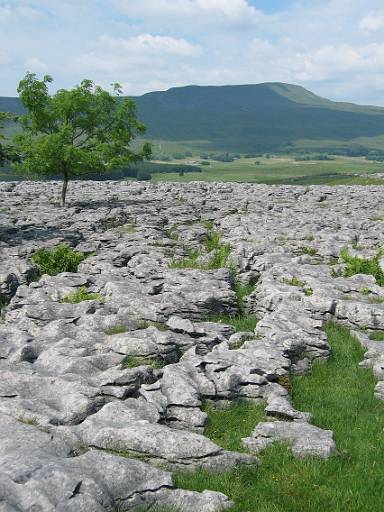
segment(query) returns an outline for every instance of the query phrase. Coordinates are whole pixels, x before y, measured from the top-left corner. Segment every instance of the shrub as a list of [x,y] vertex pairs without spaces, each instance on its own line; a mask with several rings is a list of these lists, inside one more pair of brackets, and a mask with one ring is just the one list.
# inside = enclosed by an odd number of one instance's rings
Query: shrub
[[65,303],[74,304],[89,300],[95,300],[101,303],[105,303],[105,298],[101,294],[97,293],[89,293],[86,288],[87,287],[83,286],[75,291],[70,293],[63,297],[62,302]]
[[380,286],[384,286],[384,271],[380,266],[379,262],[383,255],[383,251],[379,250],[373,258],[369,259],[363,258],[356,256],[351,256],[348,252],[348,250],[344,248],[339,255],[346,265],[344,272],[345,277],[350,277],[356,274],[365,274],[374,276],[378,285]]
[[73,249],[65,245],[60,245],[52,249],[40,249],[32,256],[32,260],[39,268],[40,274],[47,274],[53,276],[63,272],[77,272],[78,266],[88,255],[81,252],[74,251]]

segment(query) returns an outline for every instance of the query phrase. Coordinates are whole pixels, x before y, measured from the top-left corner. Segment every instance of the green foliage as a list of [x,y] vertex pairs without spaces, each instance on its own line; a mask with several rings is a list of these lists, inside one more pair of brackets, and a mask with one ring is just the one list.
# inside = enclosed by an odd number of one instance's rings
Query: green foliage
[[306,283],[295,276],[291,279],[286,281],[286,283],[292,286],[299,287],[304,287]]
[[29,73],[19,82],[18,91],[22,103],[28,112],[18,117],[22,132],[13,138],[21,156],[21,161],[15,168],[32,176],[45,177],[59,175],[63,177],[62,205],[64,205],[68,179],[91,173],[101,173],[150,156],[150,147],[145,143],[140,153],[135,153],[129,149],[129,145],[136,135],[144,133],[145,127],[136,119],[136,106],[132,100],[119,98],[122,90],[118,84],[114,85],[115,97],[89,80],[83,80],[80,85],[70,90],[61,89],[51,96],[48,91],[48,85],[53,81],[49,75],[38,81],[35,74]]
[[84,301],[91,300],[95,300],[101,303],[105,303],[105,297],[98,293],[88,293],[86,286],[81,286],[75,291],[70,293],[63,297],[62,301],[63,303],[76,304]]
[[[334,353],[328,362],[314,362],[312,374],[303,376],[292,376],[294,408],[313,413],[313,424],[323,428],[333,430],[338,451],[337,455],[327,460],[308,457],[303,459],[295,458],[286,446],[277,444],[263,451],[260,456],[262,464],[257,467],[241,467],[219,474],[201,470],[193,474],[179,472],[174,475],[177,487],[200,491],[207,489],[225,493],[236,503],[230,512],[295,512],[299,510],[311,512],[367,512],[380,511],[383,498],[383,491],[381,466],[384,455],[384,443],[382,429],[384,421],[384,404],[374,398],[375,379],[371,370],[357,367],[363,356],[364,350],[345,328],[331,323],[325,327]],[[220,411],[208,408],[209,422],[206,432],[211,439],[226,449],[241,449],[240,438],[249,436],[256,424],[265,420],[261,405],[252,405],[248,403],[239,403],[228,410]]]
[[383,257],[383,251],[379,250],[373,258],[369,259],[362,258],[357,256],[351,256],[346,248],[341,250],[340,256],[346,265],[344,274],[347,278],[356,274],[366,274],[374,276],[378,285],[380,286],[384,286],[384,272],[381,268],[379,263],[381,258]]
[[255,284],[243,284],[238,280],[236,276],[234,278],[234,286],[237,298],[238,305],[240,312],[241,315],[244,315],[244,299],[248,296],[253,292],[255,288]]
[[126,326],[120,325],[115,325],[117,326],[112,326],[106,329],[105,329],[104,333],[107,335],[112,335],[124,333],[128,330]]
[[128,355],[124,359],[122,363],[122,368],[134,368],[139,366],[146,365],[150,366],[155,369],[159,369],[164,367],[166,363],[160,356],[147,357],[139,356]]
[[33,254],[32,260],[39,268],[41,274],[47,274],[53,276],[63,272],[77,272],[79,264],[88,256],[84,253],[75,251],[71,248],[65,245],[60,245],[52,249],[40,249]]
[[0,167],[9,162],[17,162],[19,159],[17,152],[13,145],[9,144],[10,143],[4,144],[5,138],[1,131],[4,127],[3,122],[10,121],[15,117],[11,113],[5,112],[0,112],[0,163]]

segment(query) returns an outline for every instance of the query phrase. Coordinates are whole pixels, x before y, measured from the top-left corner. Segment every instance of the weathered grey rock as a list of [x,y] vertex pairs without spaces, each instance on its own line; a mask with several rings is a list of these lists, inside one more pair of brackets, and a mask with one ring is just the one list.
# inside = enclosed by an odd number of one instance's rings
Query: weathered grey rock
[[239,453],[225,451],[203,436],[190,432],[172,429],[151,421],[157,414],[156,407],[140,402],[132,408],[132,402],[126,403],[118,401],[109,403],[97,413],[90,416],[74,430],[85,445],[103,449],[107,449],[130,454],[141,458],[156,466],[160,465],[169,468],[191,468],[204,467],[216,470],[222,470],[238,464],[254,464],[258,461],[250,456]]
[[[228,468],[237,463],[254,463],[249,456],[224,451],[202,435],[208,418],[201,408],[206,399],[220,407],[239,399],[266,403],[266,414],[287,420],[258,425],[249,442],[255,450],[278,439],[289,441],[298,454],[329,455],[335,447],[330,433],[309,424],[310,414],[293,409],[287,388],[289,374],[309,371],[313,360],[329,358],[330,348],[322,324],[331,318],[356,328],[384,329],[384,290],[368,275],[343,276],[345,265],[339,255],[344,246],[355,256],[372,257],[384,243],[384,222],[376,219],[383,192],[380,187],[269,187],[265,185],[196,182],[192,184],[102,182],[71,182],[66,210],[54,207],[60,184],[55,182],[0,184],[0,302],[9,302],[0,329],[0,414],[7,413],[6,434],[11,440],[15,419],[32,425],[15,424],[15,457],[0,457],[0,492],[6,510],[25,510],[32,503],[36,510],[89,510],[114,512],[117,500],[122,511],[158,504],[187,511],[220,511],[229,507],[228,499],[217,493],[194,493],[173,489],[169,475],[139,461],[105,453],[105,447],[175,468]],[[203,248],[210,231],[204,221],[211,221],[231,248],[230,263],[238,265],[237,282],[256,287],[244,301],[244,311],[260,318],[254,333],[237,333],[224,319],[239,314],[233,277],[227,269],[210,270],[170,268],[194,249],[201,252],[196,261],[206,264],[211,256]],[[31,282],[37,272],[30,255],[41,247],[51,248],[63,242],[79,250],[97,252],[82,262],[77,273],[65,273]],[[384,346],[362,334],[358,337],[367,350],[362,366],[371,368],[378,380],[375,395],[383,400]],[[104,296],[107,302],[87,301],[76,304],[62,304],[63,297],[83,286]],[[45,441],[36,438],[36,432],[65,451],[46,454]],[[127,355],[131,365],[137,360],[138,367],[125,368]],[[92,450],[77,457],[81,447]],[[150,367],[161,360],[165,368]],[[130,482],[123,490],[124,478]]]
[[242,440],[244,446],[254,453],[258,453],[269,445],[276,441],[288,442],[292,447],[292,452],[296,457],[315,456],[323,458],[328,458],[335,452],[336,448],[331,430],[323,430],[317,427],[304,422],[273,421],[260,423],[258,425],[252,433],[251,437]]

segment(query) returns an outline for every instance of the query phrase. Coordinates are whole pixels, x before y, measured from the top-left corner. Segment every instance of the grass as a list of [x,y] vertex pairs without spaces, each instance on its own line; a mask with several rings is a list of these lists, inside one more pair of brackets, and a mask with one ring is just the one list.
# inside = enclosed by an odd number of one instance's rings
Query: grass
[[227,325],[231,325],[235,328],[236,332],[253,332],[257,325],[258,319],[255,315],[251,315],[245,316],[238,315],[236,316],[229,316],[209,317],[208,321],[226,324]]
[[384,299],[383,297],[379,297],[375,296],[377,297],[371,297],[369,300],[370,303],[375,304],[382,304],[384,303]]
[[318,249],[312,247],[306,246],[302,246],[304,247],[300,247],[297,252],[298,252],[299,255],[303,255],[316,256],[318,253]]
[[65,245],[60,245],[52,249],[40,249],[33,254],[32,260],[38,267],[41,274],[46,274],[54,276],[62,272],[77,272],[79,264],[88,256],[84,253],[75,251],[71,248]]
[[139,330],[143,330],[148,328],[150,327],[154,327],[161,331],[167,331],[168,329],[165,324],[163,324],[159,322],[150,322],[145,320],[141,320],[139,323],[138,328]]
[[117,325],[108,328],[104,330],[104,333],[107,335],[113,335],[127,332],[128,328],[122,325]]
[[351,256],[346,248],[341,250],[340,256],[346,265],[344,272],[345,277],[350,277],[356,274],[366,274],[374,276],[378,285],[380,286],[384,286],[384,272],[379,263],[381,258],[383,257],[383,251],[379,250],[374,257],[370,259],[362,258],[358,256]]
[[[231,252],[231,248],[230,244],[222,243],[220,234],[217,231],[210,230],[208,236],[203,245],[203,251],[195,250],[188,250],[186,258],[180,259],[173,259],[167,267],[175,269],[188,269],[213,270],[227,267],[229,262],[229,257]],[[203,255],[208,255],[207,260],[203,262],[199,260]]]
[[[193,474],[176,473],[175,478],[178,487],[201,491],[208,489],[225,493],[236,503],[230,512],[347,512],[381,512],[384,498],[384,486],[382,475],[384,452],[384,404],[374,398],[375,380],[371,370],[359,368],[358,363],[362,360],[364,351],[347,329],[329,322],[325,328],[334,352],[329,362],[315,362],[311,376],[293,376],[293,403],[296,409],[313,412],[313,424],[333,430],[339,454],[327,460],[311,458],[295,459],[287,447],[278,444],[265,450],[261,455],[262,463],[261,467],[239,468],[220,474],[216,474],[201,470]],[[264,419],[261,406],[246,403],[235,405],[227,411],[209,411],[209,424],[206,431],[211,439],[227,449],[239,449],[240,439],[249,435],[256,424]]]
[[[187,173],[183,176],[179,176],[178,173],[156,174],[152,175],[152,181],[163,181],[186,182],[192,181],[247,182],[273,184],[314,185],[318,184],[339,185],[384,185],[384,181],[370,176],[370,174],[384,172],[384,163],[368,161],[363,158],[356,158],[340,156],[336,156],[334,161],[310,161],[296,162],[294,155],[276,155],[269,158],[262,157],[248,158],[241,158],[230,163],[224,163],[216,161],[211,161],[209,166],[202,166],[202,173]],[[260,165],[255,165],[255,161],[260,161]],[[187,158],[184,163],[191,159]]]
[[88,293],[86,286],[82,286],[75,291],[70,293],[63,297],[62,301],[63,303],[76,304],[84,301],[91,300],[95,300],[101,303],[105,303],[105,297],[98,293]]
[[122,368],[126,369],[129,368],[134,368],[139,366],[146,365],[150,366],[155,369],[159,369],[164,367],[166,363],[160,356],[147,357],[139,356],[128,355],[124,359],[122,363]]
[[312,296],[313,294],[313,289],[308,286],[307,287],[305,282],[296,277],[293,277],[289,280],[284,280],[285,283],[291,286],[298,287],[302,288],[303,291],[306,296]]
[[378,330],[378,331],[373,332],[369,335],[369,339],[375,341],[384,341],[384,331],[382,331]]
[[20,424],[21,423],[32,426],[38,426],[39,424],[37,418],[32,418],[18,417],[17,420]]

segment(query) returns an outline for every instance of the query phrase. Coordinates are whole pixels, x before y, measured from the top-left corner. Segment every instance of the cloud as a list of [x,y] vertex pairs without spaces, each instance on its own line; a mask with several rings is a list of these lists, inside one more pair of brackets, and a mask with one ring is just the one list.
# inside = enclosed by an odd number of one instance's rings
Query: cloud
[[19,5],[13,5],[10,3],[4,3],[0,5],[0,22],[7,23],[16,21],[20,19],[37,19],[40,15],[40,11],[30,6],[25,4]]
[[136,55],[161,55],[165,54],[189,57],[198,55],[201,51],[200,46],[190,43],[186,39],[147,34],[141,34],[132,38],[117,38],[106,35],[100,37],[99,42],[102,46],[111,50],[129,52]]
[[376,12],[371,12],[366,15],[360,22],[359,26],[362,30],[370,32],[375,32],[379,31],[384,30],[384,11],[378,11]]
[[252,23],[258,22],[264,17],[261,12],[245,0],[158,0],[148,2],[143,10],[143,0],[119,0],[114,3],[121,11],[135,18],[146,21],[156,21],[160,19],[166,23],[171,23],[177,20],[181,20],[183,24],[192,22],[198,25],[204,25],[208,24],[219,25],[224,23],[232,26],[241,25],[248,25]]
[[25,61],[24,66],[25,70],[32,72],[43,72],[47,70],[48,68],[47,64],[38,58],[36,57],[30,57]]
[[166,84],[170,85],[170,77],[176,82],[181,83],[177,75],[183,67],[186,68],[185,62],[189,59],[194,59],[200,55],[201,49],[200,45],[193,44],[184,39],[150,34],[140,34],[135,37],[127,38],[119,38],[106,35],[101,36],[93,45],[92,51],[77,57],[71,65],[73,69],[80,70],[84,73],[102,72],[108,74],[110,81],[117,80],[124,84],[128,81],[131,85],[126,88],[126,92],[134,93],[138,90],[132,87],[132,83],[144,83],[156,84],[163,88],[167,88]]
[[[280,81],[299,83],[319,94],[335,99],[384,104],[384,42],[377,37],[384,28],[383,0],[283,0],[271,2],[267,0],[113,0],[106,2],[99,0],[0,0],[0,56],[1,94],[15,94],[16,85],[26,69],[53,74],[55,87],[71,87],[86,76],[105,86],[117,81],[124,85],[126,92],[134,94],[194,83],[215,85]],[[262,11],[267,4],[269,14]]]

